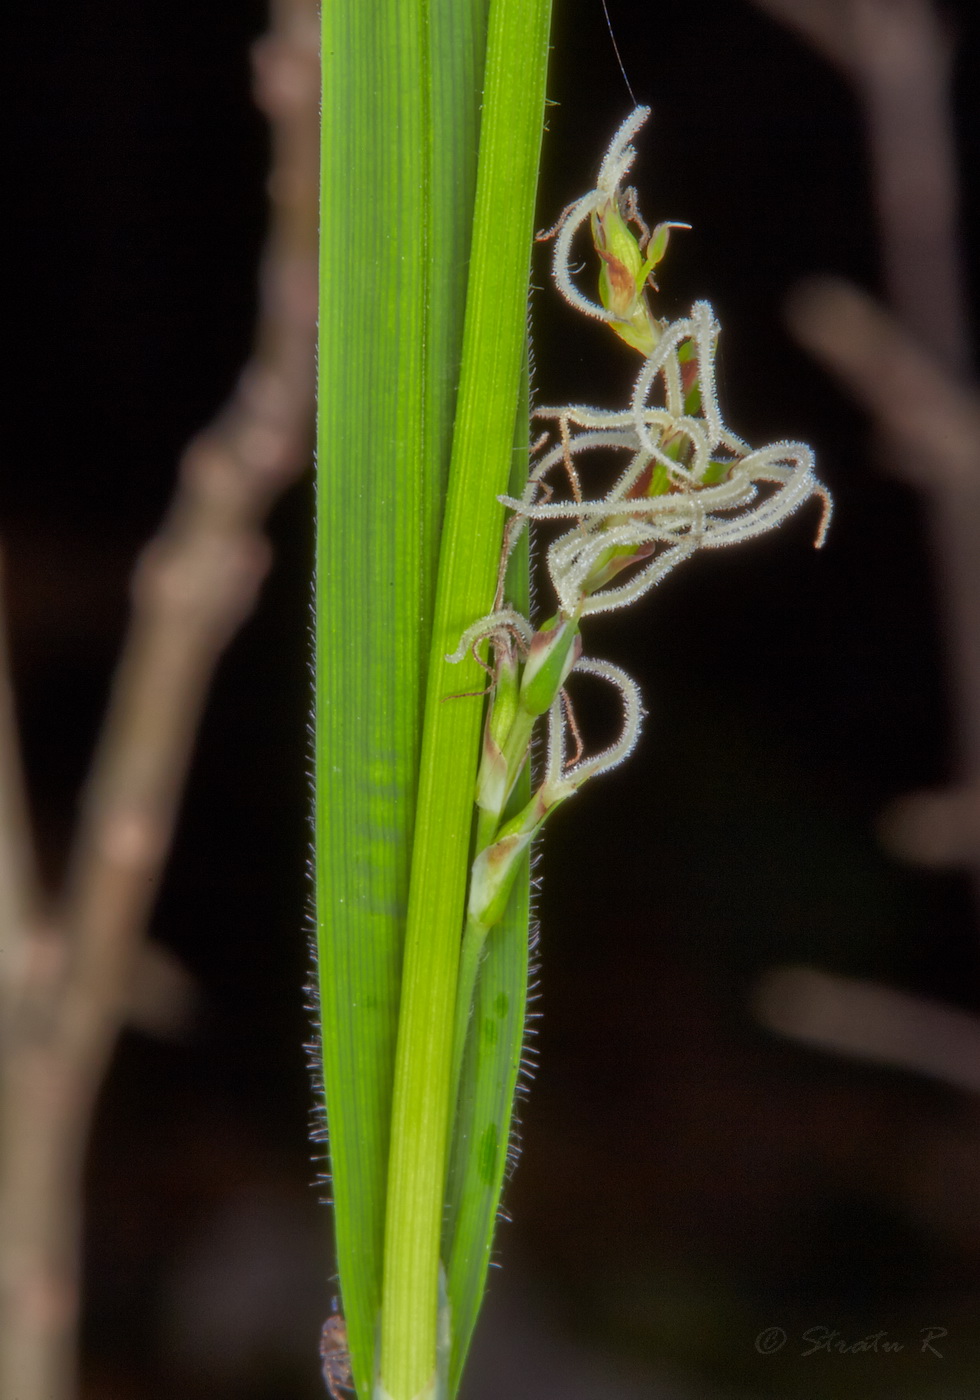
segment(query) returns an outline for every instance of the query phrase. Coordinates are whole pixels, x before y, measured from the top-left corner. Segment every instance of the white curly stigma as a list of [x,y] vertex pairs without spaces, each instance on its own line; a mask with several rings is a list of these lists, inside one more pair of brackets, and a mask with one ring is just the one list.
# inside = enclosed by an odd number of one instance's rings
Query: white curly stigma
[[473,647],[483,640],[492,640],[502,634],[509,634],[519,638],[525,649],[529,646],[533,633],[532,627],[522,615],[514,610],[507,608],[492,613],[478,620],[465,630],[455,651],[444,656],[448,663],[458,664],[471,654]]
[[[632,603],[698,549],[733,545],[774,528],[812,496],[824,503],[815,543],[822,546],[831,514],[831,497],[816,476],[813,453],[804,443],[778,442],[756,451],[723,424],[713,369],[720,327],[708,302],[698,302],[689,316],[669,325],[656,349],[643,363],[626,410],[608,410],[579,405],[538,409],[536,416],[557,421],[560,438],[535,463],[521,497],[499,496],[520,522],[509,538],[516,539],[525,521],[568,521],[574,523],[546,549],[546,563],[561,609],[568,615],[606,611]],[[625,467],[602,495],[588,492],[587,453],[598,453],[603,464],[622,451],[629,455]],[[698,400],[693,406],[684,388],[684,366],[693,364]],[[614,582],[617,557],[633,570],[627,580]],[[651,495],[654,469],[660,473],[658,489]],[[559,495],[563,475],[571,493]]]
[[591,674],[609,681],[619,693],[623,703],[623,720],[620,735],[614,743],[594,756],[583,759],[566,768],[565,732],[566,728],[565,704],[560,693],[550,708],[547,759],[544,786],[555,798],[565,796],[576,790],[586,781],[620,764],[632,753],[639,737],[644,711],[639,685],[622,669],[608,662],[587,658],[579,658],[572,672]]
[[636,150],[629,142],[650,115],[650,108],[640,106],[635,109],[616,132],[600,166],[596,187],[569,206],[559,224],[553,253],[552,272],[556,286],[568,303],[588,316],[607,322],[618,321],[617,316],[583,294],[575,285],[572,274],[572,246],[576,233],[594,212],[619,199],[622,182],[636,158]]

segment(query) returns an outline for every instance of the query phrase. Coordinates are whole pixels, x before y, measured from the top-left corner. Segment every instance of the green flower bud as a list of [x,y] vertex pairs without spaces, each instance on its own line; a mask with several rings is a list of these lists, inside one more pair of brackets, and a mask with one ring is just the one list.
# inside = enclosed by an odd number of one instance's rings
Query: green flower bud
[[499,839],[492,845],[479,853],[473,862],[468,912],[470,920],[488,928],[497,923],[504,913],[522,857],[533,837],[533,832],[519,832]]
[[618,336],[646,357],[650,355],[661,338],[662,324],[651,312],[646,291],[647,279],[655,263],[644,257],[638,238],[625,219],[617,201],[610,200],[591,216],[591,226],[594,245],[602,263],[599,279],[599,293],[601,304],[617,318],[609,324]]
[[581,652],[581,640],[578,633],[578,619],[554,617],[534,635],[523,673],[520,696],[521,707],[530,715],[538,716],[547,712]]
[[498,834],[496,840],[477,855],[472,866],[468,913],[470,919],[486,928],[493,926],[503,916],[522,857],[550,812],[574,793],[574,787],[559,783],[549,785],[546,781],[525,808],[507,823]]

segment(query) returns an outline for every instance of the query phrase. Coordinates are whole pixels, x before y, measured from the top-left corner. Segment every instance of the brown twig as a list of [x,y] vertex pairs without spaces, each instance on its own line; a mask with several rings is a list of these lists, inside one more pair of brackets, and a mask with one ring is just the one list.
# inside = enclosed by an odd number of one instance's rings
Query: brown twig
[[863,106],[867,124],[874,198],[878,218],[886,287],[894,307],[908,330],[947,365],[963,371],[969,362],[969,339],[965,314],[964,281],[957,231],[958,187],[950,97],[952,47],[948,33],[931,0],[755,0],[759,7],[801,32],[851,79]]
[[[16,983],[21,974],[19,968],[29,930],[36,916],[38,905],[37,879],[20,755],[15,704],[4,620],[2,563],[0,563],[0,951],[0,1007],[3,1003],[4,989]],[[0,1022],[0,1038],[4,1030]]]
[[[131,982],[172,835],[196,730],[219,655],[253,607],[271,557],[260,526],[272,503],[307,465],[311,439],[316,291],[318,32],[315,0],[273,0],[270,34],[255,47],[256,97],[272,124],[271,225],[262,265],[260,308],[255,350],[225,411],[184,453],[175,498],[163,527],[141,557],[134,581],[131,619],[86,791],[64,891],[52,899],[44,918],[30,894],[30,874],[16,876],[0,898],[0,1016],[0,1394],[23,1400],[68,1400],[75,1392],[75,1342],[79,1295],[80,1181],[94,1100],[131,1000]],[[29,872],[19,808],[16,753],[5,674],[0,674],[0,866]]]
[[952,791],[907,799],[887,817],[886,831],[904,853],[930,864],[972,864],[980,890],[980,395],[944,370],[899,321],[864,294],[840,282],[827,280],[812,284],[791,303],[791,322],[799,340],[841,378],[893,442],[900,444],[900,469],[927,495],[946,608],[947,648],[954,680],[959,723],[960,777]]
[[843,380],[874,417],[894,467],[925,494],[946,624],[947,646],[957,705],[961,775],[949,794],[923,794],[906,800],[887,816],[883,830],[904,855],[931,863],[972,863],[980,890],[980,451],[980,397],[965,379],[970,356],[957,229],[957,178],[950,96],[952,45],[931,0],[757,0],[761,7],[796,27],[851,77],[865,106],[886,284],[895,313],[891,314],[840,282],[813,283],[791,306],[791,324],[799,339]]
[[819,278],[806,282],[788,304],[791,328],[805,347],[834,372],[874,418],[889,439],[900,441],[905,450],[898,469],[924,491],[960,489],[977,477],[980,452],[980,401],[972,388],[946,371],[927,347],[907,331],[898,318],[866,294],[838,278]]
[[965,1012],[869,982],[834,976],[803,967],[784,967],[771,970],[761,981],[754,996],[757,1019],[774,1031],[819,1048],[873,1062],[901,1067],[980,1095],[980,1022]]
[[[903,854],[926,863],[971,866],[980,893],[980,392],[967,381],[970,355],[957,227],[957,178],[950,95],[952,45],[931,0],[756,0],[760,7],[796,28],[850,76],[865,107],[886,285],[894,310],[890,312],[848,284],[828,278],[810,283],[790,303],[790,323],[799,340],[845,384],[873,417],[895,468],[925,494],[945,617],[947,649],[954,681],[959,735],[959,778],[947,792],[910,796],[885,815],[882,835]],[[965,1015],[873,986],[854,984],[806,970],[782,970],[767,979],[758,1008],[761,1019],[788,1034],[848,1053],[904,1064],[980,1092],[976,1058],[980,1044],[980,1023]]]

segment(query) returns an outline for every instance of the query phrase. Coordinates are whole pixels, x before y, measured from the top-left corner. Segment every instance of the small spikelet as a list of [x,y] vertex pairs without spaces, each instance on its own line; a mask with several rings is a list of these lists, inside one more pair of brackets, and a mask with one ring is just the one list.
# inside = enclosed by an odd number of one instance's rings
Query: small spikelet
[[610,323],[617,320],[615,313],[583,295],[576,286],[572,276],[572,245],[576,234],[598,209],[609,202],[618,203],[621,185],[636,157],[636,149],[628,143],[650,114],[649,107],[637,107],[617,130],[602,162],[595,188],[567,207],[555,229],[556,238],[552,266],[552,274],[557,288],[568,303],[587,316]]

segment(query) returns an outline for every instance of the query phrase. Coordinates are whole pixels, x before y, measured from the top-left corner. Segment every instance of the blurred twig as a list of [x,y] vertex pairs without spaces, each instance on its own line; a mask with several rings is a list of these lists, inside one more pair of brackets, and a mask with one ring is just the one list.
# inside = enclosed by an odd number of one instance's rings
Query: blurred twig
[[885,282],[891,302],[907,330],[926,348],[952,367],[965,368],[969,358],[969,339],[964,311],[963,278],[957,228],[958,184],[950,96],[952,45],[946,28],[931,0],[755,0],[760,8],[798,30],[850,78],[865,113],[871,159],[871,176],[879,226]]
[[894,850],[925,864],[971,866],[980,892],[980,393],[947,370],[888,311],[846,283],[827,279],[809,284],[791,303],[791,322],[801,342],[838,375],[873,416],[890,441],[899,445],[899,470],[927,496],[945,603],[946,640],[958,711],[960,776],[954,786],[940,793],[916,794],[894,805],[883,820],[882,833]]
[[763,978],[755,994],[756,1017],[771,1029],[818,1048],[907,1069],[980,1094],[980,1022],[969,1014],[877,984],[830,975],[801,966],[775,969]]
[[2,566],[0,562],[0,995],[5,984],[23,974],[16,958],[24,932],[33,924],[37,914],[38,894],[34,852],[31,838],[18,737],[15,704],[6,634]]
[[[885,814],[881,832],[893,849],[920,863],[972,867],[976,892],[980,895],[980,391],[969,379],[971,359],[957,230],[958,186],[951,99],[952,47],[949,34],[932,0],[755,0],[760,8],[795,28],[850,78],[865,111],[885,283],[892,310],[836,278],[814,280],[792,299],[790,323],[799,340],[840,378],[873,417],[893,468],[925,495],[940,588],[958,731],[958,777],[947,791],[907,797]],[[892,1061],[979,1091],[980,1024],[951,1009],[926,1004],[890,991],[796,969],[772,972],[760,995],[759,1014],[773,1029],[847,1053]]]
[[184,452],[175,499],[159,533],[143,553],[134,578],[132,615],[86,790],[64,889],[45,898],[35,896],[9,684],[0,670],[0,1395],[20,1400],[68,1400],[75,1392],[75,1342],[79,1302],[80,1183],[86,1142],[96,1095],[121,1026],[134,1002],[132,977],[144,953],[144,933],[169,847],[194,740],[210,682],[224,647],[252,609],[271,557],[260,526],[274,500],[305,469],[311,445],[316,301],[318,30],[315,0],[273,0],[270,33],[254,49],[256,97],[272,124],[271,220],[261,273],[260,309],[255,349],[224,412]]
[[932,864],[972,864],[980,892],[980,550],[980,396],[967,377],[970,355],[957,228],[957,181],[951,98],[952,49],[949,34],[931,0],[756,0],[761,8],[796,28],[850,77],[865,109],[885,278],[892,313],[841,282],[815,282],[791,305],[791,323],[800,340],[837,374],[873,415],[895,469],[925,494],[945,615],[947,647],[957,709],[961,774],[951,792],[907,798],[884,822],[885,835],[905,856]]

